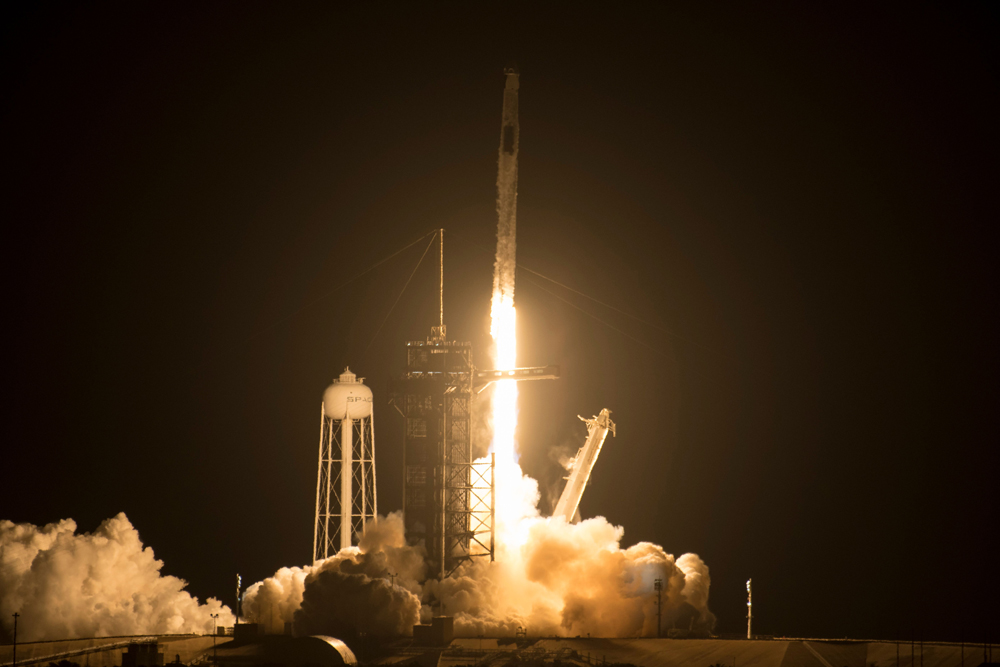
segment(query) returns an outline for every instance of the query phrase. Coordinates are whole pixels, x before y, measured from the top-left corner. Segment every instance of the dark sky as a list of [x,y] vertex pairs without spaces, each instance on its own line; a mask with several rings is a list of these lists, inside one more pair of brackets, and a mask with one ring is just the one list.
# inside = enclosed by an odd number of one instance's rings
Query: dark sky
[[606,445],[580,510],[625,526],[625,544],[650,539],[675,554],[697,552],[712,569],[711,605],[723,633],[745,629],[745,579],[755,579],[755,631],[789,636],[970,639],[999,641],[998,506],[997,71],[997,16],[978,3],[958,8],[711,5],[688,11],[641,4],[609,14],[581,5],[467,7],[378,5],[360,14],[325,5],[140,3],[4,8],[3,185],[6,389],[0,518],[41,524],[72,516],[85,531],[123,510],[159,558],[199,596],[232,596],[234,574],[253,581],[310,558],[320,395],[347,363],[374,387],[380,511],[400,508],[402,421],[387,403],[388,379],[403,370],[405,341],[425,338],[436,318],[435,264],[425,261],[377,338],[371,339],[421,255],[421,242],[343,290],[340,283],[438,226],[446,231],[446,319],[451,337],[472,341],[485,368],[503,67],[515,61],[522,74],[518,251],[521,264],[636,317],[631,318],[520,270],[518,293],[521,364],[560,363],[563,380],[522,386],[520,434],[524,469],[552,489],[561,474],[554,452],[579,446],[585,432],[576,417],[611,408],[619,434]]

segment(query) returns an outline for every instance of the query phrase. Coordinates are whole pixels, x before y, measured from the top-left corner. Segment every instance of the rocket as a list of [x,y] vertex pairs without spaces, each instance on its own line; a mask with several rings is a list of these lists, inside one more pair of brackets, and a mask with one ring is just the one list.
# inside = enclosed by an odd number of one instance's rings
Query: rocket
[[497,185],[498,241],[494,277],[494,294],[499,294],[512,302],[516,263],[516,211],[519,137],[518,106],[519,75],[515,69],[508,67],[505,71],[506,80],[504,91],[500,147],[499,151]]

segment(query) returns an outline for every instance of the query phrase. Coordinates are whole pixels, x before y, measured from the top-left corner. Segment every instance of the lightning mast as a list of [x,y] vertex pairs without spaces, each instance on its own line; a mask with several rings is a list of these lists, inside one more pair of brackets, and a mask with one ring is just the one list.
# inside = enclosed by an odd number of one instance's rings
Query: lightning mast
[[472,558],[494,557],[492,520],[492,465],[474,463],[471,446],[474,371],[471,342],[448,340],[443,314],[443,228],[440,233],[439,264],[439,326],[431,326],[431,335],[427,340],[406,342],[406,374],[391,381],[391,403],[405,419],[403,513],[407,542],[424,546],[431,576],[444,577]]

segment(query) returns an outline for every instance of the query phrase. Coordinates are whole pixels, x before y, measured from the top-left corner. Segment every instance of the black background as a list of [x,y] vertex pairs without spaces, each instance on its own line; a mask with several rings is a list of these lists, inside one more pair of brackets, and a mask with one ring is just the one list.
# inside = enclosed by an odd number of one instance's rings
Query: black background
[[610,408],[620,430],[605,448],[580,510],[625,527],[625,543],[652,540],[673,553],[697,552],[712,569],[711,607],[723,632],[742,631],[746,577],[755,579],[755,631],[773,635],[998,640],[997,509],[997,135],[996,16],[983,5],[882,7],[706,5],[695,11],[636,4],[612,13],[583,5],[371,6],[362,14],[330,6],[218,3],[4,8],[3,184],[5,377],[2,518],[41,524],[72,516],[83,531],[124,510],[170,573],[186,579],[193,594],[231,599],[235,572],[247,583],[310,559],[319,401],[324,386],[348,363],[375,388],[380,511],[401,506],[401,421],[386,401],[387,378],[403,369],[403,342],[425,337],[437,317],[433,250],[373,343],[372,338],[427,244],[424,240],[346,288],[334,287],[436,227],[446,228],[446,309],[450,337],[474,341],[480,366],[486,366],[503,66],[515,61],[522,72],[518,260],[639,320],[519,271],[519,363],[561,363],[563,380],[522,385],[519,435],[525,468],[548,494],[561,477],[556,454],[577,448],[585,432],[575,416]]

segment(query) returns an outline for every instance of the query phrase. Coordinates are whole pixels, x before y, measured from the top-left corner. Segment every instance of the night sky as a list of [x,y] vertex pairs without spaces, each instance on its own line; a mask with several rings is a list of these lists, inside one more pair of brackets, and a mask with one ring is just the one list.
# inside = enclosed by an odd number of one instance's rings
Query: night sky
[[496,226],[495,185],[504,67],[515,62],[521,73],[518,256],[519,264],[587,295],[591,300],[521,269],[518,278],[520,364],[560,364],[563,379],[521,385],[519,438],[525,471],[540,480],[546,513],[563,472],[557,458],[581,445],[586,431],[576,417],[611,408],[619,435],[606,443],[580,511],[625,527],[624,545],[653,540],[675,555],[695,551],[712,569],[711,606],[722,633],[745,632],[745,579],[754,577],[754,631],[778,636],[999,640],[998,510],[997,117],[996,6],[711,5],[691,11],[639,4],[610,14],[582,5],[496,5],[493,9],[385,4],[352,14],[332,4],[39,5],[3,11],[3,270],[6,355],[1,519],[42,524],[72,516],[86,532],[123,510],[170,574],[187,579],[191,593],[232,601],[235,573],[248,583],[311,559],[320,398],[324,387],[348,364],[374,388],[380,512],[401,508],[402,420],[388,402],[388,378],[404,370],[404,341],[424,339],[437,318],[436,255],[430,252],[376,338],[372,339],[420,257],[430,236],[344,288],[338,285],[438,227],[445,232],[445,317],[451,339],[472,340],[480,367],[488,367],[488,320]]

